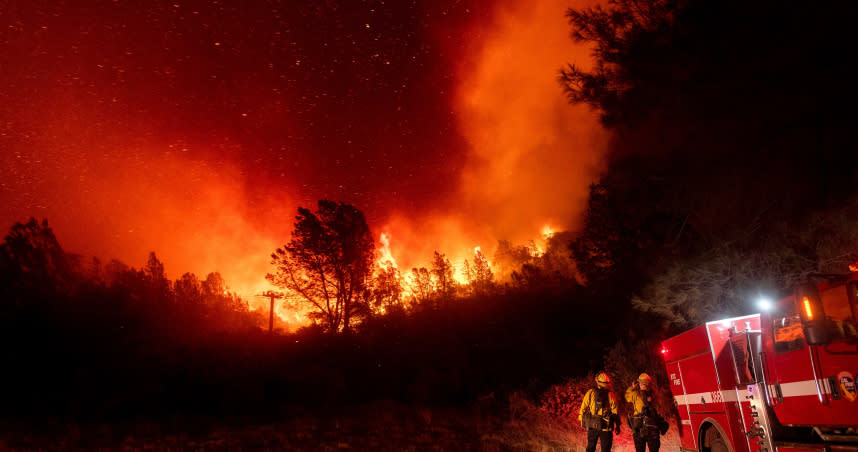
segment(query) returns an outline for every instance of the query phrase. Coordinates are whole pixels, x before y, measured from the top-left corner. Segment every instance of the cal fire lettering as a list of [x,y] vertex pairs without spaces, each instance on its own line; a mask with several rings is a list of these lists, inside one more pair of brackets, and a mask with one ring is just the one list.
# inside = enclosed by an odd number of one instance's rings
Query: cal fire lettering
[[853,374],[847,371],[843,371],[838,374],[837,380],[838,380],[841,393],[851,402],[854,402],[858,396],[858,392],[856,392],[856,383]]

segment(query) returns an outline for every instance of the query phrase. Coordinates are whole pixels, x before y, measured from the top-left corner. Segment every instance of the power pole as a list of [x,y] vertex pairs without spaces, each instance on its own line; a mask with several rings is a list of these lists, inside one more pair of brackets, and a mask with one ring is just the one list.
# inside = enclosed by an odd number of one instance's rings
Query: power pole
[[269,290],[256,296],[266,297],[270,299],[269,328],[269,334],[273,334],[273,313],[274,303],[275,299],[282,299],[284,294]]

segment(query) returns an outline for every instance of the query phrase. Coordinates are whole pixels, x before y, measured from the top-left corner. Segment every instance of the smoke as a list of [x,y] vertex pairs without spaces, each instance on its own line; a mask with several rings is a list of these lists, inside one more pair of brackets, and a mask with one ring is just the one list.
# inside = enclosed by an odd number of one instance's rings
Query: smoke
[[[85,177],[79,174],[75,190],[65,200],[75,211],[49,217],[66,249],[81,250],[102,258],[117,258],[137,267],[152,250],[165,265],[168,276],[175,279],[185,272],[192,272],[203,278],[210,272],[218,271],[223,275],[230,289],[247,298],[254,306],[266,304],[264,299],[256,299],[255,295],[268,288],[264,275],[271,271],[269,254],[288,236],[289,222],[281,220],[293,217],[295,207],[287,195],[281,194],[264,199],[254,199],[245,187],[246,177],[238,168],[225,161],[214,163],[173,154],[141,151],[139,160],[91,159]],[[56,186],[46,198],[63,198],[61,186]],[[258,217],[264,211],[269,221]]]
[[[259,164],[240,163],[264,155],[264,149],[251,149],[253,141],[243,142],[233,129],[196,130],[194,124],[170,119],[170,112],[185,110],[162,105],[141,95],[125,99],[109,88],[92,91],[36,80],[25,85],[40,96],[16,95],[0,111],[0,145],[6,150],[0,157],[0,215],[8,225],[31,216],[48,218],[66,250],[103,259],[115,258],[139,268],[151,250],[157,253],[171,279],[190,271],[201,277],[212,271],[220,271],[230,288],[266,312],[269,301],[254,295],[270,288],[263,276],[271,270],[269,254],[288,241],[297,205],[313,208],[315,199],[325,198],[349,202],[330,193],[315,193],[302,174],[284,172],[279,180],[260,180]],[[586,203],[588,185],[597,178],[603,155],[603,136],[595,114],[566,102],[557,79],[559,69],[569,62],[587,65],[589,50],[572,42],[564,13],[570,3],[554,0],[493,6],[489,18],[464,34],[475,41],[446,53],[457,59],[447,62],[459,83],[449,108],[457,119],[458,133],[466,140],[463,161],[450,162],[450,168],[464,167],[449,200],[446,192],[431,210],[383,212],[386,193],[374,193],[380,224],[370,224],[377,237],[388,232],[391,252],[402,270],[429,265],[433,251],[444,252],[457,269],[480,246],[488,257],[500,238],[518,243],[540,238],[546,225],[554,230],[575,229]],[[101,86],[101,65],[91,64],[91,86]],[[313,158],[320,151],[296,145],[295,152]],[[162,86],[159,79],[140,84],[140,92]],[[427,93],[425,103],[445,102],[444,98],[433,98]],[[198,108],[215,118],[221,113]],[[60,70],[47,80],[62,79]],[[210,124],[231,123],[224,118]]]
[[490,21],[477,27],[480,39],[463,58],[458,70],[460,82],[453,107],[468,150],[456,197],[449,212],[426,213],[416,221],[404,217],[394,218],[383,229],[391,234],[393,249],[401,249],[400,263],[424,261],[435,250],[447,253],[456,266],[465,258],[472,258],[475,245],[492,251],[500,238],[520,243],[541,238],[546,227],[556,230],[575,230],[586,207],[589,185],[597,179],[605,153],[605,133],[598,123],[597,115],[586,107],[569,105],[557,80],[560,68],[571,62],[586,68],[590,60],[590,49],[572,41],[565,13],[570,6],[583,7],[596,3],[554,0],[538,2],[520,1],[511,5],[498,5]]
[[585,107],[568,105],[557,79],[559,69],[572,60],[579,64],[589,60],[587,48],[575,45],[569,37],[570,29],[564,16],[569,1],[545,1],[541,2],[521,2],[511,7],[499,9],[493,25],[484,32],[484,45],[471,59],[463,75],[457,105],[461,120],[461,127],[470,147],[469,159],[461,181],[461,190],[465,204],[475,220],[487,226],[494,237],[518,240],[535,237],[547,222],[563,229],[574,228],[586,203],[589,185],[597,175],[603,155],[601,131],[596,116]]

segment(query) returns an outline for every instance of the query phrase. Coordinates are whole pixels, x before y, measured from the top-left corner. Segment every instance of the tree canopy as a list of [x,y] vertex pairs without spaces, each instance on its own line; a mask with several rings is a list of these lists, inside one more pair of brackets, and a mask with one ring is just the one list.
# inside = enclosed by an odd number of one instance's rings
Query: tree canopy
[[311,317],[331,332],[349,331],[356,322],[369,313],[369,299],[367,295],[372,277],[375,246],[363,213],[351,205],[324,200],[319,200],[316,213],[299,206],[291,239],[286,245],[276,250],[271,256],[276,272],[266,276],[272,284],[296,294],[300,301],[312,307]]

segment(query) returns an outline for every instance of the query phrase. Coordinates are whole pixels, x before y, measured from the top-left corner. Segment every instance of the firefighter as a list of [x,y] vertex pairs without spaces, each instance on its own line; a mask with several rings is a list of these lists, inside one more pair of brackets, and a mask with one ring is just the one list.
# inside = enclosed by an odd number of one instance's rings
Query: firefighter
[[666,431],[667,424],[654,407],[654,389],[651,377],[643,372],[638,378],[625,392],[625,400],[633,405],[633,415],[629,417],[629,426],[633,433],[633,438],[636,452],[645,452],[648,446],[650,452],[658,452],[660,445],[660,435]]
[[587,433],[587,441],[586,452],[595,452],[597,441],[601,443],[601,452],[610,452],[612,445],[612,429],[616,434],[620,434],[620,425],[617,413],[617,404],[615,395],[609,388],[610,380],[606,372],[599,372],[595,378],[596,387],[587,391],[583,399],[578,418]]

